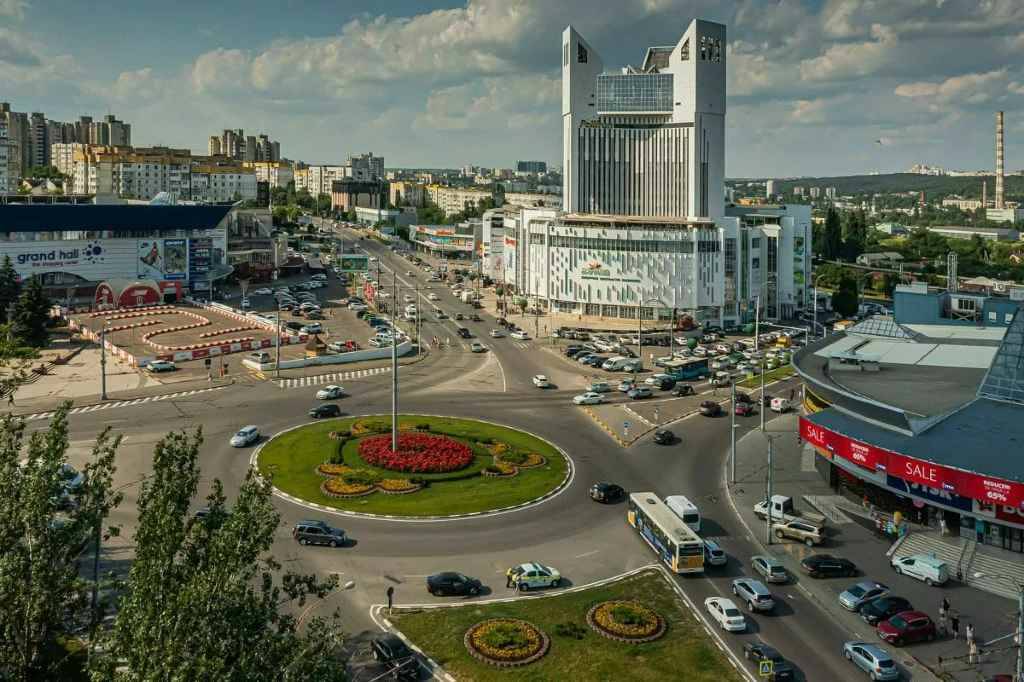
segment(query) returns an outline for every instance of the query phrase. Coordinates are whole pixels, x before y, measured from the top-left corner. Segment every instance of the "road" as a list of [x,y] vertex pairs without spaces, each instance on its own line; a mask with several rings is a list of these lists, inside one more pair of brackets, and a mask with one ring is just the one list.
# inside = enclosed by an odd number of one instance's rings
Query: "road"
[[[404,522],[328,516],[280,499],[275,501],[283,519],[272,551],[283,565],[294,571],[339,575],[343,582],[354,581],[353,589],[339,591],[304,615],[340,608],[348,631],[357,632],[374,628],[367,614],[372,604],[383,602],[386,587],[395,586],[395,604],[427,601],[424,576],[440,570],[457,570],[481,578],[493,596],[506,596],[502,572],[510,565],[535,559],[558,567],[570,584],[582,584],[650,564],[655,556],[625,522],[624,505],[601,506],[590,501],[586,489],[597,480],[611,480],[632,491],[649,490],[661,496],[683,493],[698,503],[704,517],[704,534],[717,539],[731,557],[726,567],[709,569],[704,577],[679,578],[680,586],[699,606],[707,596],[731,596],[730,580],[747,573],[747,559],[759,551],[726,501],[723,475],[729,440],[729,418],[690,417],[672,427],[681,439],[672,446],[656,446],[648,436],[623,450],[570,400],[584,380],[579,369],[553,353],[539,351],[538,342],[486,337],[495,320],[462,323],[491,350],[474,355],[455,341],[454,322],[434,319],[429,312],[436,305],[449,312],[472,310],[441,287],[425,289],[422,274],[408,277],[409,264],[377,242],[359,241],[408,291],[421,284],[422,337],[452,336],[452,349],[431,351],[426,359],[400,370],[400,409],[404,412],[438,414],[487,419],[530,431],[561,447],[574,460],[575,478],[563,493],[537,507],[511,513],[457,521]],[[229,448],[227,440],[242,424],[255,423],[268,435],[306,421],[315,389],[286,391],[267,383],[238,385],[181,399],[139,404],[116,410],[72,415],[72,463],[83,465],[92,439],[108,424],[125,437],[118,458],[117,486],[128,484],[125,501],[110,520],[125,527],[121,539],[113,539],[103,555],[104,568],[123,570],[130,558],[137,486],[130,484],[148,473],[153,445],[168,428],[203,428],[201,497],[207,493],[213,478],[221,478],[230,497],[248,470],[250,450]],[[803,595],[798,586],[773,587],[779,605],[773,614],[748,617],[751,627],[744,635],[722,634],[725,641],[738,653],[743,642],[757,637],[777,647],[810,680],[858,679],[839,652],[849,634]],[[298,547],[289,531],[297,520],[311,516],[325,518],[344,528],[356,540],[355,546],[338,550]],[[349,397],[342,401],[342,410],[358,415],[390,411],[390,376],[385,374],[345,382]],[[546,373],[559,388],[541,391],[531,384],[532,375]],[[758,425],[756,420],[743,420],[739,435]],[[441,298],[437,303],[426,299],[432,290]],[[30,422],[30,429],[45,428],[44,422]]]

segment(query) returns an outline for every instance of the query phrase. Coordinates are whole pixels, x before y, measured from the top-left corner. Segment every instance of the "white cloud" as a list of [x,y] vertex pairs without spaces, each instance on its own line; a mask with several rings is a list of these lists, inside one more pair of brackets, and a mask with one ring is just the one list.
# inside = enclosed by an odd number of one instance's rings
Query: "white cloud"
[[938,83],[928,82],[916,82],[898,85],[894,91],[897,96],[914,99],[925,99],[941,103],[965,103],[978,104],[988,101],[1000,93],[1013,89],[1007,83],[1008,72],[1005,68],[984,73],[965,74],[952,77]]
[[871,28],[872,40],[858,43],[841,43],[831,46],[821,56],[801,61],[799,67],[801,78],[808,81],[828,81],[843,80],[871,75],[884,66],[891,64],[892,54],[898,42],[897,36],[891,28],[875,23]]
[[427,98],[425,109],[414,121],[414,127],[418,129],[453,130],[490,129],[522,130],[544,125],[557,117],[560,94],[560,79],[547,77],[518,77],[514,78],[488,78],[474,83],[444,88],[434,92]]
[[0,17],[7,16],[19,21],[24,18],[25,11],[29,4],[24,0],[0,0]]
[[249,89],[251,63],[249,55],[244,51],[236,49],[218,49],[199,56],[190,69],[190,78],[192,87],[196,93],[225,93]]

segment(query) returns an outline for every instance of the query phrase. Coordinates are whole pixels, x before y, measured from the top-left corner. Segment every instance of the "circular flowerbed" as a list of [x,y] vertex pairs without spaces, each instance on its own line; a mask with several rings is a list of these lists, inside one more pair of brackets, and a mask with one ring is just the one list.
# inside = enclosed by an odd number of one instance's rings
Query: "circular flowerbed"
[[527,621],[505,618],[485,620],[471,627],[464,636],[464,644],[471,655],[478,660],[500,667],[524,666],[537,660],[546,654],[550,645],[550,639],[544,632]]
[[387,494],[402,494],[415,492],[421,489],[422,485],[417,483],[413,483],[407,479],[382,479],[375,484],[381,491]]
[[325,496],[339,498],[358,497],[370,494],[375,491],[375,486],[366,483],[348,482],[340,478],[332,478],[325,481],[321,484],[321,490]]
[[390,435],[381,435],[366,437],[359,442],[358,451],[363,460],[372,465],[391,470],[414,473],[442,473],[454,471],[467,467],[473,460],[473,452],[469,446],[446,436],[415,432],[399,433],[397,453],[391,449],[392,440]]
[[588,625],[598,633],[610,639],[639,643],[652,641],[661,637],[666,629],[665,620],[655,611],[635,601],[607,601],[595,605],[588,612],[586,617]]
[[350,472],[351,468],[343,464],[323,463],[317,466],[317,473],[323,476],[330,477],[340,476]]

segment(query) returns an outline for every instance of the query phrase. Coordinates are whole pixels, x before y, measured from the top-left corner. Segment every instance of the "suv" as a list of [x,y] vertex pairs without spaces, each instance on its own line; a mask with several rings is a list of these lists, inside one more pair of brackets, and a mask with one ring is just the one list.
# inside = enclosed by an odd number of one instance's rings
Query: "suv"
[[308,413],[311,418],[320,418],[337,417],[341,415],[341,410],[338,404],[332,403],[315,405]]
[[764,584],[757,580],[749,578],[744,577],[732,580],[732,590],[735,595],[747,604],[750,611],[771,611],[774,607],[775,603],[771,593]]
[[471,338],[471,333],[467,328],[463,327],[457,327],[457,333],[461,338],[466,339]]
[[780,539],[787,538],[794,539],[805,544],[809,547],[822,543],[824,539],[821,528],[801,520],[796,519],[788,522],[778,522],[773,525],[775,536]]
[[900,678],[900,672],[891,656],[881,646],[871,643],[856,641],[844,642],[843,653],[846,659],[850,661],[870,676],[874,680],[896,680]]
[[826,554],[819,554],[806,557],[800,563],[801,568],[812,578],[834,577],[838,576],[851,577],[857,574],[857,569],[854,563],[846,559]]
[[332,527],[321,521],[315,520],[302,520],[295,525],[292,532],[293,537],[302,545],[328,545],[335,548],[346,544],[347,538],[343,530]]

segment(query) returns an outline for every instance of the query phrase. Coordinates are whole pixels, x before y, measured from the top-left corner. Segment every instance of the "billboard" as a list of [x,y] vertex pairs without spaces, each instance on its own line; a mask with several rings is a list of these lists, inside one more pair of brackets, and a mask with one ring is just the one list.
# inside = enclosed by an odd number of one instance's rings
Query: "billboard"
[[139,278],[146,279],[162,280],[164,277],[164,270],[163,245],[161,240],[139,240],[138,247],[137,274]]
[[366,272],[369,268],[369,256],[365,255],[349,254],[344,254],[339,257],[340,267],[343,272]]
[[193,283],[207,280],[212,261],[213,253],[212,239],[208,237],[202,238],[195,238],[188,240],[189,252],[188,256],[189,272],[189,278]]
[[187,261],[188,256],[187,245],[187,240],[183,239],[166,239],[164,242],[164,280],[185,280],[188,272]]

